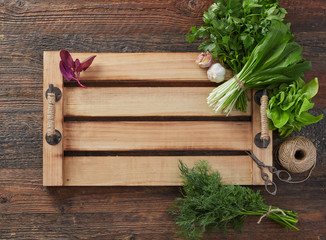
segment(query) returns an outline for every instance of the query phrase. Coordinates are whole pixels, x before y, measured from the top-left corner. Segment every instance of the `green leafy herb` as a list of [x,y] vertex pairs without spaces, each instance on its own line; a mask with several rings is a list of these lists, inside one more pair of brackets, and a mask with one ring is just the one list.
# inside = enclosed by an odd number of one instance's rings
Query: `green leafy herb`
[[279,129],[279,133],[281,137],[285,137],[289,135],[292,131],[300,131],[303,126],[309,125],[317,122],[323,118],[323,114],[316,117],[306,112],[314,107],[314,103],[310,100],[318,93],[318,79],[316,78],[307,84],[300,78],[294,82],[289,85],[285,84],[280,85],[279,88],[274,89],[272,94],[270,94],[270,98],[267,111],[267,115],[270,120],[270,129],[274,130]]
[[[267,213],[270,207],[265,204],[259,192],[253,192],[250,188],[241,186],[227,185],[222,184],[220,176],[218,172],[212,172],[207,162],[203,161],[197,162],[194,168],[190,169],[180,161],[179,167],[183,181],[183,198],[177,198],[174,207],[170,213],[175,217],[175,221],[180,230],[178,235],[187,239],[200,239],[204,233],[213,230],[227,231],[229,226],[239,231],[242,230],[243,225],[247,216],[254,215],[261,216]],[[299,230],[293,225],[297,223],[297,214],[291,211],[283,210],[284,214],[280,210],[271,212],[265,216],[277,222],[286,228]],[[275,206],[271,209],[277,209]]]
[[264,37],[270,29],[271,21],[283,21],[287,12],[282,8],[280,8],[278,0],[215,0],[215,3],[211,5],[207,12],[203,14],[203,21],[207,24],[199,27],[195,26],[191,28],[192,33],[187,34],[186,40],[190,42],[200,38],[205,40],[198,48],[202,51],[208,51],[212,53],[214,58],[218,57],[220,62],[232,69],[235,74],[239,72],[248,60],[249,56],[255,47]]
[[302,47],[297,43],[292,41],[295,40],[289,30],[289,24],[286,25],[278,21],[272,21],[271,29],[264,39],[256,46],[242,70],[233,78],[214,89],[207,99],[208,104],[214,107],[215,112],[219,112],[223,110],[228,114],[232,111],[234,107],[242,111],[246,111],[247,100],[246,93],[246,89],[273,89],[283,83],[290,83],[303,76],[305,72],[311,68],[311,62],[306,62],[302,60]]

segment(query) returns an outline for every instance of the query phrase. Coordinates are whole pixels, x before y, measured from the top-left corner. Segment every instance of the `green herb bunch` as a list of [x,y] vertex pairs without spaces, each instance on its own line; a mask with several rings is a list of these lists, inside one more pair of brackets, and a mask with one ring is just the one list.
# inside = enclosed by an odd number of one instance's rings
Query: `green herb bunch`
[[195,26],[191,28],[192,33],[189,33],[186,38],[187,41],[192,42],[197,39],[204,39],[205,41],[199,46],[199,50],[204,51],[208,51],[212,53],[214,58],[219,58],[219,61],[227,66],[236,74],[242,69],[256,45],[262,40],[269,30],[272,21],[283,21],[286,14],[286,10],[280,7],[278,0],[216,0],[204,14],[203,19],[206,25],[198,27]]
[[[176,233],[181,237],[188,239],[200,239],[204,233],[214,230],[226,232],[229,226],[236,230],[241,231],[244,223],[247,216],[254,215],[261,216],[267,213],[270,207],[265,204],[259,192],[255,192],[247,187],[231,185],[226,185],[222,184],[219,172],[212,172],[206,161],[200,161],[196,163],[195,167],[190,169],[180,161],[179,167],[183,181],[183,198],[177,198],[175,202],[174,207],[170,212],[175,218],[176,224],[180,230]],[[286,228],[299,230],[293,225],[297,223],[297,214],[291,211],[282,210],[285,215],[279,211],[270,212],[267,217],[277,222]],[[274,206],[272,209],[276,209]]]
[[270,120],[270,129],[274,130],[279,129],[279,133],[281,137],[286,137],[293,131],[300,131],[302,127],[311,124],[316,123],[323,118],[323,114],[316,117],[308,113],[307,111],[313,108],[315,104],[310,100],[318,93],[318,79],[316,78],[306,84],[301,78],[300,78],[290,84],[282,84],[271,93],[267,111],[267,116]]
[[207,103],[214,108],[216,112],[222,112],[222,110],[228,114],[235,108],[245,112],[247,103],[246,89],[273,89],[283,83],[290,83],[303,76],[305,72],[311,69],[311,62],[302,60],[302,47],[297,43],[293,41],[294,39],[293,35],[289,32],[290,25],[277,21],[272,21],[271,28],[267,35],[264,38],[254,49],[245,65],[237,75],[220,85],[211,92],[207,99]]

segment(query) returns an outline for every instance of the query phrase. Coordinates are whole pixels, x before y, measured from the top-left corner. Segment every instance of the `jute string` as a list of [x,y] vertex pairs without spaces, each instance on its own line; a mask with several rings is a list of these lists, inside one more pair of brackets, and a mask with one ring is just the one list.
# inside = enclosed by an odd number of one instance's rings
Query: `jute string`
[[55,93],[48,93],[47,96],[47,102],[48,106],[47,111],[47,130],[46,132],[47,136],[51,136],[55,135]]
[[260,109],[261,119],[261,139],[264,140],[268,140],[269,136],[269,124],[268,119],[266,113],[266,112],[268,105],[268,96],[264,95],[261,98],[261,105]]
[[298,136],[299,137],[294,137],[290,138],[281,144],[277,152],[278,160],[279,162],[284,168],[293,173],[301,173],[305,172],[309,170],[308,176],[304,179],[299,181],[286,181],[289,183],[301,183],[306,181],[311,175],[312,171],[316,165],[316,158],[317,152],[315,147],[311,141],[307,138]]
[[269,210],[263,215],[262,215],[257,223],[258,224],[260,224],[261,220],[265,217],[269,215],[270,213],[275,212],[281,212],[285,217],[286,215],[283,210],[282,210],[278,208],[272,209],[272,206],[269,206]]
[[246,89],[244,86],[244,82],[239,80],[240,79],[236,76],[238,75],[235,75],[234,78],[239,85],[239,90],[240,88],[245,91]]

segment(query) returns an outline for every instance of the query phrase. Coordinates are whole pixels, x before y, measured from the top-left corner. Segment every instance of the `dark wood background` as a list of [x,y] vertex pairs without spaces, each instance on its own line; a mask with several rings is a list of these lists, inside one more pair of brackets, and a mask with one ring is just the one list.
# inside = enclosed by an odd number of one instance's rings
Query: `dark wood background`
[[[70,1],[66,0],[0,0],[0,239],[175,239],[175,225],[167,210],[179,194],[178,187],[58,187],[46,188],[42,185],[42,51],[67,49],[73,52],[157,52],[196,51],[198,44],[190,44],[185,41],[185,35],[191,26],[200,24],[203,11],[207,9],[212,1],[196,0],[91,0]],[[276,181],[279,187],[278,196],[271,196],[265,193],[263,187],[253,187],[261,191],[268,204],[298,211],[300,218],[299,227],[300,231],[287,231],[265,218],[260,226],[256,224],[257,218],[253,217],[247,220],[243,233],[230,232],[228,236],[214,234],[204,239],[326,239],[326,160],[325,119],[318,124],[304,128],[299,134],[310,138],[318,149],[318,162],[311,178],[305,184],[291,185]],[[292,23],[292,29],[297,39],[304,47],[304,56],[313,62],[313,68],[306,76],[307,81],[318,75],[321,89],[315,100],[316,106],[315,114],[326,113],[326,0],[286,0],[281,3],[289,12],[287,19]],[[276,143],[283,141],[277,138]]]

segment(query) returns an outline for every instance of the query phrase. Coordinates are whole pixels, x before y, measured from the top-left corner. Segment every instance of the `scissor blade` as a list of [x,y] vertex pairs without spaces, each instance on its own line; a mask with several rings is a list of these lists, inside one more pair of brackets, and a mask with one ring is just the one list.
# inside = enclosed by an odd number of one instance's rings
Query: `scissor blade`
[[254,154],[255,153],[253,153],[250,151],[245,151],[258,165],[259,166],[264,166],[264,163],[257,158]]

